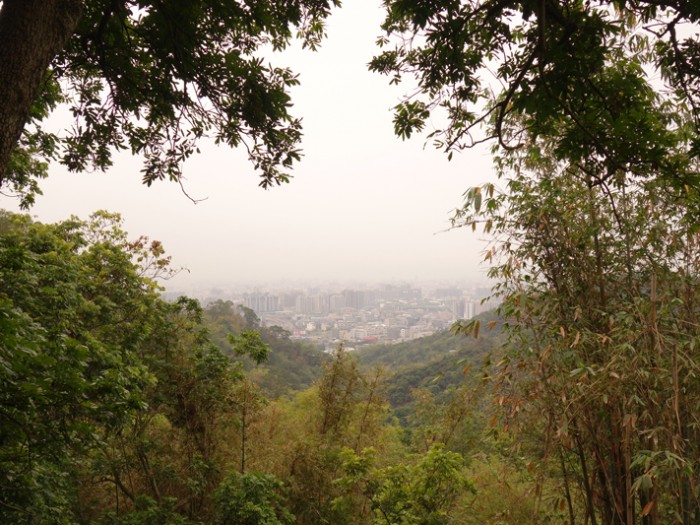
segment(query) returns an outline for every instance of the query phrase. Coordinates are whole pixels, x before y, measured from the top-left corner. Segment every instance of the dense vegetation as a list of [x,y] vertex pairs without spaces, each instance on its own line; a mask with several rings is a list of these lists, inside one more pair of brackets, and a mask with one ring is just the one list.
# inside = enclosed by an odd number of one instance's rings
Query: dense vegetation
[[482,322],[489,323],[492,329],[486,331],[478,338],[464,338],[447,331],[439,332],[433,335],[402,343],[369,347],[358,351],[357,356],[360,363],[368,369],[379,367],[387,371],[386,384],[386,395],[395,416],[404,424],[408,424],[416,412],[416,404],[422,398],[416,394],[422,391],[444,403],[453,395],[455,390],[467,383],[474,387],[478,384],[479,375],[494,356],[499,354],[503,341],[502,332],[492,311],[477,318]]
[[[4,213],[0,218],[0,276],[6,285],[0,293],[2,312],[0,444],[0,520],[4,523],[214,524],[265,523],[469,523],[505,509],[493,507],[468,515],[458,510],[474,504],[474,471],[495,480],[498,470],[510,468],[511,460],[494,445],[500,441],[478,424],[486,416],[468,401],[484,388],[458,381],[445,397],[417,387],[415,413],[404,428],[393,421],[385,393],[390,384],[383,369],[362,370],[356,360],[340,349],[335,356],[325,357],[288,339],[278,327],[261,328],[253,311],[219,300],[203,310],[197,302],[183,297],[171,304],[160,299],[155,279],[170,272],[161,244],[143,238],[129,242],[117,215],[98,213],[87,221],[75,219],[51,225],[34,222],[26,216]],[[286,356],[281,363],[319,377],[299,391],[298,378],[269,366],[266,375],[245,372],[244,360],[260,364],[276,353]],[[284,398],[266,398],[253,377],[287,379]],[[476,460],[477,452],[488,455],[488,460]]]
[[[544,443],[532,469],[558,485],[557,499],[569,523],[618,525],[696,522],[700,516],[697,365],[698,311],[698,159],[700,139],[700,42],[697,37],[700,3],[685,1],[535,1],[420,2],[389,0],[381,45],[386,48],[370,66],[398,82],[407,77],[419,86],[395,109],[396,132],[404,137],[423,129],[431,115],[444,115],[443,125],[429,135],[448,154],[490,139],[500,181],[466,191],[464,206],[454,215],[454,226],[482,229],[494,240],[487,253],[506,325],[507,351],[491,374],[511,434],[525,445],[535,435]],[[479,322],[458,325],[459,334],[479,331]]]
[[[278,332],[258,332],[251,314],[221,302],[205,313],[195,300],[162,301],[155,280],[169,268],[159,243],[127,240],[116,217],[108,214],[46,226],[6,213],[0,219],[0,521],[8,523],[422,524],[477,523],[689,524],[700,520],[698,333],[700,90],[700,3],[690,0],[387,0],[382,51],[369,66],[397,83],[408,77],[414,89],[396,108],[395,131],[404,138],[423,130],[432,117],[445,124],[428,135],[447,154],[490,140],[501,183],[469,189],[454,219],[455,227],[481,228],[494,239],[486,257],[493,265],[505,334],[495,362],[461,384],[449,373],[450,390],[437,393],[423,382],[453,358],[436,358],[422,367],[397,367],[393,387],[383,369],[362,370],[354,359],[339,350],[310,388],[269,402],[245,371],[268,358],[269,345],[280,344],[279,360],[301,357],[316,367],[319,362]],[[29,206],[51,159],[59,159],[73,169],[108,167],[112,151],[126,148],[145,157],[144,182],[179,177],[180,166],[206,134],[230,145],[246,144],[263,186],[288,180],[287,170],[298,158],[299,121],[290,116],[288,88],[297,82],[292,72],[262,65],[257,53],[263,46],[284,47],[296,30],[312,48],[319,42],[331,1],[256,2],[49,0],[4,0],[0,5],[0,189],[16,191]],[[77,120],[73,135],[58,138],[40,127],[55,104],[68,102]],[[385,399],[400,392],[404,410],[409,388],[415,401],[397,425]],[[484,337],[481,319],[455,326],[456,333]],[[315,376],[310,372],[287,381],[301,389]]]
[[290,339],[291,333],[278,326],[262,326],[260,320],[254,311],[244,306],[234,304],[230,301],[217,300],[206,306],[204,313],[205,322],[212,342],[223,352],[227,352],[231,347],[231,336],[246,331],[254,331],[259,334],[261,342],[268,346],[270,351],[263,362],[258,362],[244,355],[241,360],[244,369],[268,397],[276,398],[284,394],[308,388],[321,375],[324,363],[328,361],[328,356],[308,344]]

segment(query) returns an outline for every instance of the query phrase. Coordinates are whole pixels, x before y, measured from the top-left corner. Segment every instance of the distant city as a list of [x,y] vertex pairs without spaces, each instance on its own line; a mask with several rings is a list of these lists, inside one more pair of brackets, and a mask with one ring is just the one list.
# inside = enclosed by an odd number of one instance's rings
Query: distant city
[[[261,290],[242,292],[217,290],[196,294],[204,305],[216,300],[228,300],[253,310],[265,326],[278,325],[291,333],[290,337],[307,342],[330,352],[342,342],[347,349],[354,349],[362,345],[396,343],[430,335],[438,331],[450,328],[456,320],[469,319],[484,311],[495,308],[496,303],[485,299],[491,291],[485,287],[463,288],[455,286],[428,288],[421,288],[406,284],[381,284],[365,288],[326,290],[319,287],[311,287],[304,290]],[[169,291],[165,297],[178,295]]]

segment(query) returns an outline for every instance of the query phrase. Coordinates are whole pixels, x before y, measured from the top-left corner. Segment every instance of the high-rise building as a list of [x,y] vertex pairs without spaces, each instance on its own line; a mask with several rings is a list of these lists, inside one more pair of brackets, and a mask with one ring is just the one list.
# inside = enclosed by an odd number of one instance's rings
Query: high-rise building
[[266,293],[254,293],[250,294],[246,293],[243,297],[243,301],[245,306],[251,309],[258,314],[268,312],[279,311],[279,299],[277,296]]

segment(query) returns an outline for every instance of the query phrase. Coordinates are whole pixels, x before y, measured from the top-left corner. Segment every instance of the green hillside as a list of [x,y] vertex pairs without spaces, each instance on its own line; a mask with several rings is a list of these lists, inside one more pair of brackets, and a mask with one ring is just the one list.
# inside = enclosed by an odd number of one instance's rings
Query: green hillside
[[[382,367],[388,369],[392,374],[388,382],[388,399],[397,417],[404,422],[409,414],[413,412],[414,397],[412,393],[415,389],[424,388],[439,398],[454,388],[477,381],[480,375],[479,370],[489,355],[500,348],[502,341],[501,329],[495,324],[492,330],[482,328],[478,338],[456,335],[448,331],[442,331],[429,336],[393,345],[380,345],[366,348],[357,352],[358,361],[366,368]],[[482,326],[496,321],[495,313],[491,312],[479,316]]]
[[262,340],[270,349],[269,356],[264,363],[258,364],[246,357],[242,358],[243,367],[250,377],[262,390],[267,397],[274,398],[310,387],[323,371],[323,363],[329,361],[329,356],[312,346],[299,341],[294,341],[289,338],[291,334],[278,326],[266,327],[260,325],[260,320],[251,309],[234,304],[230,301],[219,300],[209,304],[205,310],[205,318],[211,341],[225,353],[231,354],[232,346],[228,338],[229,334],[238,334],[245,330],[257,330]]

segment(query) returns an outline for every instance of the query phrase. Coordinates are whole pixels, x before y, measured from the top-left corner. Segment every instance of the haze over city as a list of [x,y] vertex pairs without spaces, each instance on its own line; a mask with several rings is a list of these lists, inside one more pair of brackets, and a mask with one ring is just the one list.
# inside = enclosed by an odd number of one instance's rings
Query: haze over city
[[[486,266],[481,264],[485,244],[480,235],[462,229],[448,232],[450,212],[461,203],[461,194],[468,188],[493,177],[487,150],[469,150],[448,161],[445,155],[432,149],[421,135],[404,142],[394,136],[391,109],[411,86],[389,86],[389,80],[367,71],[367,63],[376,52],[375,43],[382,17],[379,2],[365,0],[349,3],[335,12],[328,23],[328,38],[317,53],[295,47],[269,59],[274,65],[289,67],[300,75],[301,86],[293,89],[294,114],[304,118],[303,160],[294,167],[291,183],[266,191],[257,187],[258,179],[243,149],[234,150],[205,143],[201,154],[184,165],[184,190],[199,203],[193,204],[176,183],[162,182],[147,188],[141,184],[140,159],[121,154],[107,173],[68,174],[61,165],[51,167],[51,176],[40,184],[44,192],[31,212],[38,220],[50,222],[76,215],[84,218],[96,210],[105,209],[123,214],[126,228],[133,237],[143,234],[163,242],[175,265],[188,268],[166,285],[172,290],[287,282],[356,282],[439,281],[478,284],[486,282]],[[58,113],[52,121],[57,128],[70,126],[70,117]],[[2,197],[2,207],[15,209],[13,199]]]

